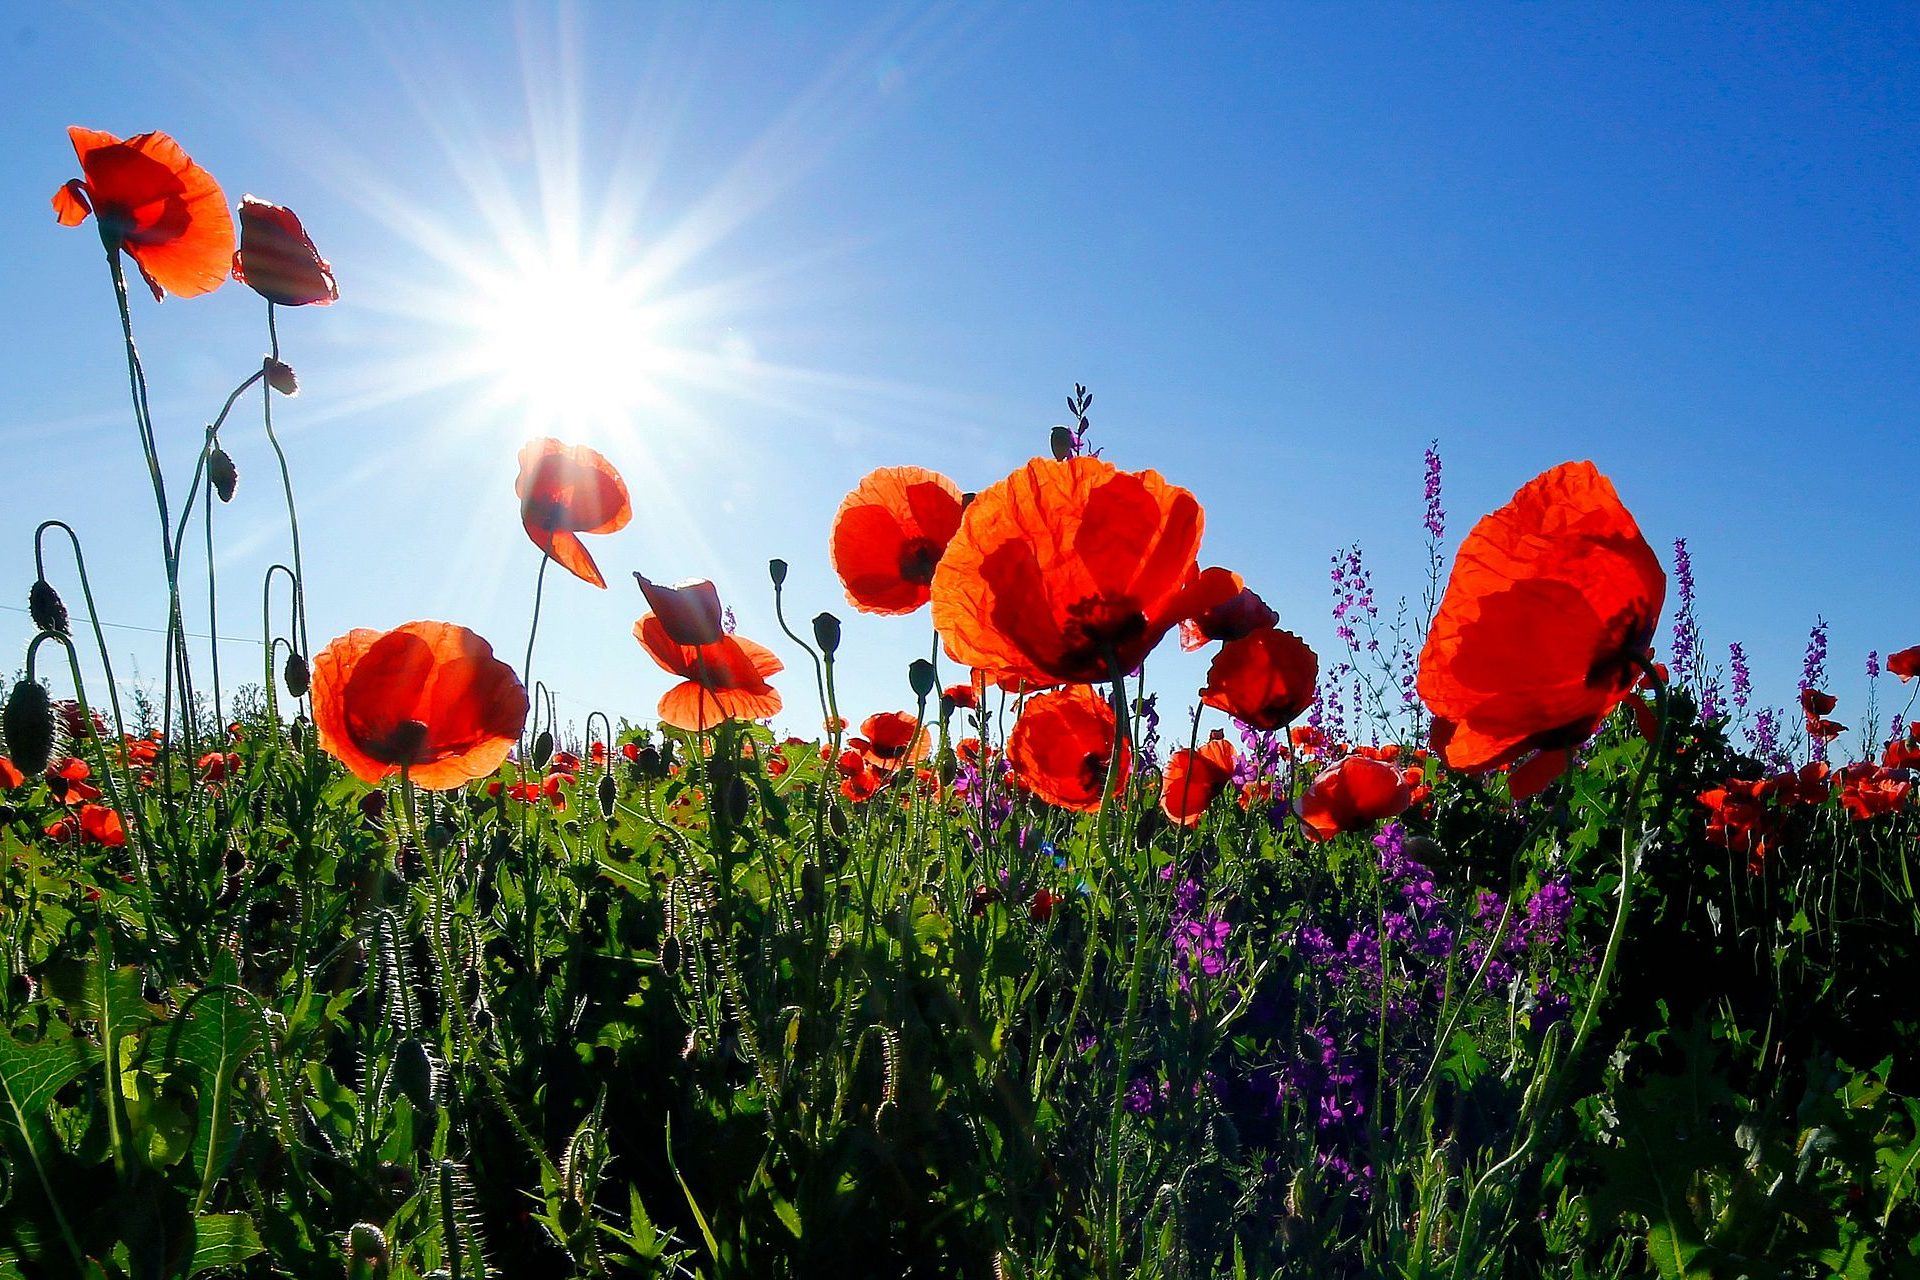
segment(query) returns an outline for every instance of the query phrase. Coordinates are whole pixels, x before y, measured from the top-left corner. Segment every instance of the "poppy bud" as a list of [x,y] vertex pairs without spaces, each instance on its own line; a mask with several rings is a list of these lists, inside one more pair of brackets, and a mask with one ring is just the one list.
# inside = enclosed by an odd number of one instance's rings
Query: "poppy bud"
[[931,696],[937,684],[937,673],[932,663],[926,659],[920,658],[910,663],[908,672],[910,685],[917,698],[924,700]]
[[54,721],[49,694],[37,682],[23,679],[16,683],[0,717],[0,725],[8,752],[14,764],[23,773],[29,775],[44,772],[50,760],[54,738]]
[[769,561],[769,570],[771,581],[776,588],[783,586],[788,574],[788,563],[782,559],[775,558]]
[[551,732],[543,730],[533,741],[531,761],[535,769],[544,769],[551,759],[554,748],[554,740]]
[[298,390],[297,378],[292,367],[281,361],[268,357],[264,362],[263,366],[267,383],[276,391],[283,395],[291,397],[297,394]]
[[737,825],[745,819],[749,808],[751,797],[751,789],[743,779],[736,777],[731,779],[726,789],[725,796],[729,821]]
[[656,778],[664,775],[663,761],[659,750],[649,744],[639,749],[633,762],[633,768],[636,778]]
[[69,616],[66,607],[55,589],[45,579],[37,579],[29,590],[29,613],[34,624],[39,630],[69,635]]
[[453,825],[443,817],[437,815],[426,826],[422,834],[427,847],[437,852],[443,851],[452,845],[457,834]]
[[364,1275],[371,1276],[385,1273],[387,1258],[387,1240],[382,1230],[374,1224],[362,1222],[352,1226],[347,1235],[346,1257],[349,1264],[349,1275]]
[[1051,429],[1050,447],[1053,458],[1058,461],[1065,461],[1074,456],[1074,443],[1072,431],[1065,426],[1057,425]]
[[307,663],[299,653],[290,651],[284,664],[283,671],[284,682],[291,696],[297,698],[305,696],[311,686],[310,673]]
[[812,626],[816,642],[826,656],[833,657],[841,641],[841,624],[837,617],[828,612],[822,612],[813,619]]
[[617,796],[617,784],[611,772],[602,775],[597,785],[597,799],[603,819],[609,820],[613,817]]
[[237,467],[231,457],[223,448],[216,446],[209,458],[208,468],[210,484],[223,503],[230,503],[234,497],[238,476]]
[[381,790],[373,790],[363,795],[358,804],[362,817],[369,826],[378,827],[385,817],[387,806],[387,794]]
[[393,1080],[403,1095],[419,1110],[425,1111],[433,1106],[436,1075],[432,1061],[424,1045],[417,1038],[409,1037],[398,1046],[393,1062]]

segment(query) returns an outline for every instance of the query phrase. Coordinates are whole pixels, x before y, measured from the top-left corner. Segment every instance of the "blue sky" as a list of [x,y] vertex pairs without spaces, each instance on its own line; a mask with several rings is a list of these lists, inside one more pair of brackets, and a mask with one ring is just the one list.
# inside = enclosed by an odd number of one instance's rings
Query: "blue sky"
[[[1920,18],[1910,6],[1425,6],[292,6],[27,6],[0,19],[0,310],[0,447],[8,462],[0,554],[24,589],[34,523],[58,515],[81,529],[105,619],[157,629],[165,603],[105,269],[93,233],[57,227],[47,198],[76,168],[64,127],[170,131],[226,188],[294,206],[337,271],[341,303],[282,315],[281,338],[304,389],[275,414],[296,464],[315,644],[347,629],[436,616],[474,627],[518,665],[538,557],[520,531],[511,490],[518,444],[542,430],[603,449],[634,489],[634,525],[592,545],[614,588],[550,580],[534,674],[558,682],[566,718],[597,707],[642,720],[668,683],[628,636],[642,605],[626,574],[714,577],[750,634],[789,659],[787,726],[810,731],[811,672],[773,626],[764,561],[787,558],[794,615],[831,607],[847,618],[844,710],[909,706],[904,664],[929,646],[927,619],[854,619],[827,565],[825,534],[838,499],[872,467],[915,462],[980,489],[1043,448],[1073,381],[1094,389],[1094,440],[1122,467],[1156,467],[1207,505],[1205,561],[1237,567],[1323,654],[1332,650],[1328,557],[1359,540],[1385,599],[1422,590],[1421,450],[1436,437],[1445,458],[1449,541],[1546,465],[1591,456],[1611,475],[1662,557],[1689,539],[1709,652],[1745,643],[1765,699],[1789,701],[1809,625],[1831,621],[1836,718],[1858,722],[1866,652],[1920,643],[1920,598],[1908,587],[1920,319]],[[134,306],[176,504],[205,420],[264,350],[263,303],[235,284],[205,298]],[[547,397],[489,319],[554,260],[618,281],[645,336],[563,335],[556,352],[597,400]],[[250,399],[223,435],[243,472],[239,499],[216,514],[224,636],[257,637],[260,578],[286,536],[269,455]],[[158,671],[156,635],[114,630],[122,670]],[[1154,682],[1183,704],[1204,666],[1156,656]],[[0,611],[0,644],[19,652],[29,628],[13,607]],[[258,670],[258,644],[222,645],[228,669]]]

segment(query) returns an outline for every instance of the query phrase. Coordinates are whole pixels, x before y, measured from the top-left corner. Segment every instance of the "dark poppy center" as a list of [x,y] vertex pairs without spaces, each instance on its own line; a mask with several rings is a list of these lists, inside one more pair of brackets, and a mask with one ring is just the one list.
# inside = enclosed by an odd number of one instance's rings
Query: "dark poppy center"
[[383,738],[367,744],[369,754],[385,763],[404,766],[419,763],[424,759],[424,750],[429,732],[428,726],[416,718],[399,721]]
[[930,539],[922,537],[908,540],[902,544],[898,558],[899,573],[904,581],[917,585],[930,585],[945,547]]
[[1137,602],[1128,596],[1113,597],[1100,596],[1081,599],[1068,608],[1066,625],[1062,632],[1066,657],[1073,668],[1097,671],[1105,679],[1107,665],[1115,659],[1129,670],[1140,655],[1136,652],[1148,629],[1147,618]]

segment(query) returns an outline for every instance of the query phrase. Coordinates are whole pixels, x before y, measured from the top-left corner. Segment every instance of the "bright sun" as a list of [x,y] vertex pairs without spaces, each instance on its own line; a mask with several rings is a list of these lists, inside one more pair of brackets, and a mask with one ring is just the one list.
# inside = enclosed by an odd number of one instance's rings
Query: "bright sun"
[[653,322],[637,289],[618,272],[596,263],[556,255],[524,260],[513,270],[482,282],[475,320],[481,339],[480,359],[498,397],[523,414],[537,430],[577,430],[584,425],[623,426],[634,411],[656,394],[651,382],[658,358]]

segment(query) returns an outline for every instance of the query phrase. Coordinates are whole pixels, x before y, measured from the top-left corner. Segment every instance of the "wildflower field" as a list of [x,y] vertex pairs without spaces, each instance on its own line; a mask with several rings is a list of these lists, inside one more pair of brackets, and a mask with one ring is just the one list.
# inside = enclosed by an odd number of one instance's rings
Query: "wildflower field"
[[[228,195],[169,136],[71,130],[81,173],[53,196],[59,222],[100,239],[125,345],[134,433],[149,469],[169,604],[159,697],[124,693],[97,617],[81,530],[51,519],[5,562],[26,578],[35,633],[5,700],[0,822],[0,1277],[965,1276],[990,1277],[1920,1276],[1920,895],[1915,892],[1918,636],[1868,660],[1889,706],[1839,707],[1816,629],[1798,690],[1756,690],[1738,645],[1721,658],[1700,643],[1684,542],[1655,548],[1603,471],[1581,460],[1513,479],[1513,500],[1457,532],[1443,507],[1438,447],[1406,511],[1425,522],[1431,573],[1387,609],[1356,550],[1334,558],[1334,648],[1316,654],[1259,596],[1264,565],[1208,565],[1202,505],[1169,458],[1108,456],[1084,386],[1013,474],[948,479],[900,458],[813,519],[830,541],[768,552],[830,559],[845,599],[792,600],[783,559],[768,563],[779,634],[741,636],[712,582],[614,562],[607,542],[634,514],[618,460],[555,438],[525,444],[515,496],[540,576],[526,635],[481,637],[452,619],[311,635],[296,500],[299,465],[273,434],[298,381],[275,315],[339,299],[332,271],[289,208]],[[145,294],[191,299],[228,281],[263,298],[267,355],[213,411],[192,475],[163,475],[142,361],[177,357],[135,345]],[[574,580],[633,598],[635,647],[661,669],[659,702],[564,722],[539,672],[539,626],[565,613]],[[211,512],[229,501],[285,511],[284,558],[263,581],[216,584],[261,606],[265,668],[224,674],[188,636],[214,588]],[[928,656],[899,671],[893,705],[847,706],[835,677],[843,627],[909,613],[928,619]],[[1205,686],[1176,692],[1149,682],[1156,649],[1204,650]],[[222,440],[260,430],[280,469],[240,479]]]

